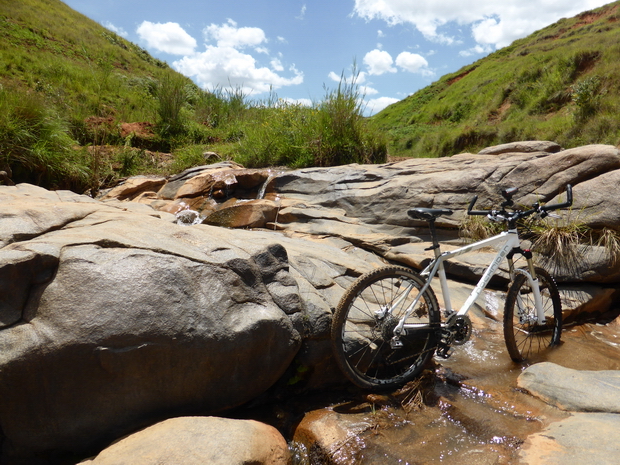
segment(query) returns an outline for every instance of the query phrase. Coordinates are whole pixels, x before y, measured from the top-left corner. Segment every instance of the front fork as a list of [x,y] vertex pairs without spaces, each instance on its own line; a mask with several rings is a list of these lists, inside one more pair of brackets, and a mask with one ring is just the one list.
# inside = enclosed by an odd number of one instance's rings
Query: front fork
[[[514,266],[513,258],[515,254],[520,254],[526,259],[527,265],[527,272],[521,270],[517,271],[524,274],[528,280],[534,295],[534,300],[536,312],[536,322],[542,326],[545,322],[545,318],[540,289],[538,276],[537,276],[533,260],[533,255],[530,249],[524,250],[520,248],[515,248],[507,255],[507,259],[509,270],[509,274],[511,282],[515,279],[517,272]],[[519,295],[517,295],[516,301],[519,319],[522,324],[528,322],[532,316],[527,314],[527,311]]]

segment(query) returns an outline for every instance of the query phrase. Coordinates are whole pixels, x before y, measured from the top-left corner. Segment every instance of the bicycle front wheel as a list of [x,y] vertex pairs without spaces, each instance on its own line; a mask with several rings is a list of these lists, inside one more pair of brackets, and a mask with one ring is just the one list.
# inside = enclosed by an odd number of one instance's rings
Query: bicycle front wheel
[[391,345],[394,329],[418,296],[425,282],[417,273],[404,267],[386,266],[360,276],[344,294],[334,314],[331,334],[333,349],[336,361],[343,372],[354,384],[365,389],[387,389],[399,387],[419,374],[435,352],[440,319],[438,302],[430,287],[423,294],[405,321],[406,333],[399,339],[403,346],[393,349]]
[[532,357],[559,343],[561,335],[562,321],[562,313],[560,296],[554,280],[546,270],[536,267],[535,270],[538,278],[542,304],[545,317],[545,324],[539,324],[536,311],[534,294],[526,275],[518,273],[509,288],[504,311],[504,337],[509,354],[513,361],[520,362]]

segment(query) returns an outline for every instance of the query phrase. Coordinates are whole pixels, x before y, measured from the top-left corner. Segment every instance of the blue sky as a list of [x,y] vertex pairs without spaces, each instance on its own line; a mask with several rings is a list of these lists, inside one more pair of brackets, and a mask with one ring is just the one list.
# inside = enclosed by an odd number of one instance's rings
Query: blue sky
[[88,0],[64,0],[69,6],[147,50],[152,55],[166,62],[205,89],[242,88],[246,94],[258,99],[267,98],[270,87],[282,99],[307,103],[320,101],[328,88],[337,86],[340,76],[350,77],[353,63],[357,64],[359,86],[365,96],[366,114],[372,114],[439,79],[442,75],[453,72],[520,38],[559,20],[610,3],[606,0],[480,0],[469,2],[460,0]]

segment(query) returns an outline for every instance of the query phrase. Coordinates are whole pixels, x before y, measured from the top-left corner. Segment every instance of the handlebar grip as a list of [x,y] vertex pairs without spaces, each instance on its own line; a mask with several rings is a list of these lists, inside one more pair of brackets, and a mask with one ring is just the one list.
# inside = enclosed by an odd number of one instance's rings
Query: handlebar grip
[[563,208],[571,207],[573,203],[572,188],[571,184],[567,184],[566,188],[567,200],[566,202],[559,204],[550,205],[546,205],[541,208],[545,211],[548,211],[555,210]]
[[472,209],[478,198],[476,194],[472,199],[469,205],[467,212],[468,216],[469,215],[475,216],[473,215],[485,216],[489,214],[489,212],[487,211],[476,211],[472,210]]

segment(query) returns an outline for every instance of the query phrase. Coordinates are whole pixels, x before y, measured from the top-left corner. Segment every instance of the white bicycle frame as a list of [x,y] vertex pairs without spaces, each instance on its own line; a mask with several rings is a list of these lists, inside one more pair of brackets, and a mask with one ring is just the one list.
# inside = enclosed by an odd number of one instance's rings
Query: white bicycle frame
[[[403,330],[419,328],[419,324],[405,324],[405,322],[431,284],[433,278],[438,275],[440,280],[446,311],[453,312],[450,297],[450,293],[444,265],[444,261],[462,255],[487,247],[499,248],[497,254],[489,265],[466,301],[458,312],[459,316],[466,315],[509,253],[520,247],[520,240],[516,229],[503,232],[497,235],[451,251],[441,252],[439,247],[434,248],[435,258],[420,274],[426,281],[425,285],[421,288],[419,294],[410,305],[394,330],[394,334],[398,336],[402,334]],[[515,269],[512,259],[508,259],[509,267],[509,272],[512,278],[515,272],[521,273],[525,275],[533,291],[536,310],[536,317],[539,324],[545,324],[545,319],[538,279],[535,273],[532,261],[528,258],[528,270]],[[408,295],[413,285],[403,293],[403,294],[391,308],[396,308]]]

